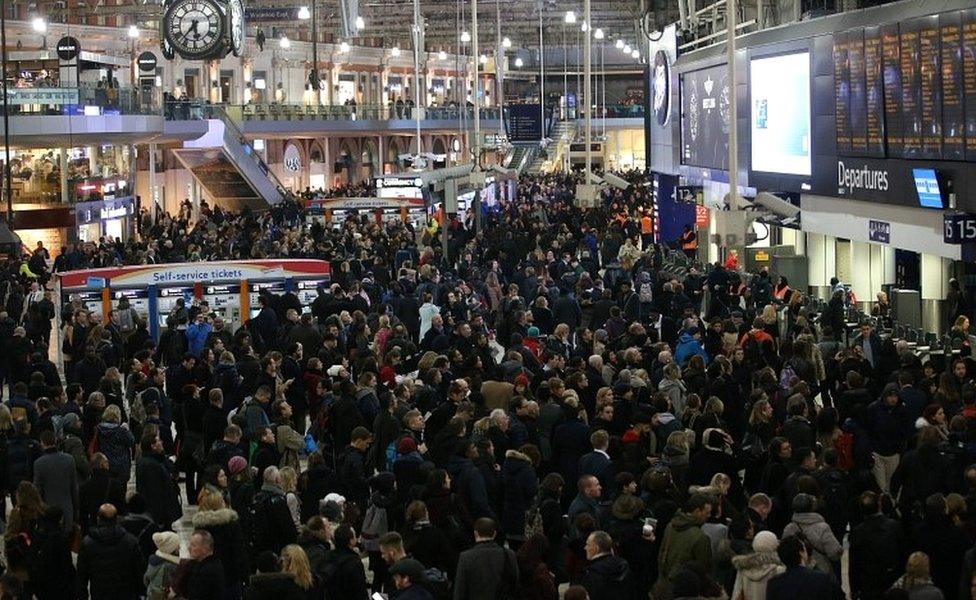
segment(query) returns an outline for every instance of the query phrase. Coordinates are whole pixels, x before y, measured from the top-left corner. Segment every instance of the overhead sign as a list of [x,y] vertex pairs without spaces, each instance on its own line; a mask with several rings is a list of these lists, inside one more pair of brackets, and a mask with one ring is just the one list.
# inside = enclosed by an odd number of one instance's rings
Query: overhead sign
[[299,6],[292,6],[288,7],[245,7],[245,21],[252,23],[265,23],[294,21],[298,20]]
[[64,61],[69,61],[75,59],[81,51],[79,41],[75,38],[71,36],[62,37],[57,43],[56,51],[59,58]]
[[656,121],[662,127],[666,126],[670,118],[671,82],[671,71],[667,53],[663,50],[659,50],[655,55],[651,81],[653,96],[652,107]]
[[507,129],[508,139],[513,142],[523,142],[540,141],[543,136],[543,127],[541,106],[537,104],[508,104],[507,109]]
[[887,222],[872,220],[868,221],[869,231],[868,235],[869,241],[886,244],[890,244],[891,224]]
[[965,243],[976,242],[976,215],[968,213],[961,213],[957,214],[948,214],[944,215],[944,242],[948,244],[961,244]]
[[145,72],[155,72],[157,65],[157,59],[154,53],[147,51],[140,53],[137,59],[137,63],[140,71]]
[[710,219],[709,210],[706,206],[702,205],[695,205],[695,225],[700,228],[704,227],[708,227]]
[[68,272],[58,275],[63,288],[88,287],[87,283],[92,277],[110,280],[113,287],[136,287],[154,284],[192,284],[199,281],[213,283],[274,279],[291,277],[328,276],[330,272],[330,264],[326,261],[306,259],[269,259],[263,260],[229,261],[127,266]]

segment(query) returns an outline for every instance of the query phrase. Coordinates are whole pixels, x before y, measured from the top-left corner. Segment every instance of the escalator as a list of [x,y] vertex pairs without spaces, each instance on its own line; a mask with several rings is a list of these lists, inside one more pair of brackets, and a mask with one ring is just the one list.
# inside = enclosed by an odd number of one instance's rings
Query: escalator
[[288,192],[273,173],[245,139],[240,129],[220,106],[208,106],[208,133],[197,139],[185,142],[182,148],[173,151],[181,163],[193,176],[211,199],[222,206],[237,210],[242,208],[261,209],[282,202]]

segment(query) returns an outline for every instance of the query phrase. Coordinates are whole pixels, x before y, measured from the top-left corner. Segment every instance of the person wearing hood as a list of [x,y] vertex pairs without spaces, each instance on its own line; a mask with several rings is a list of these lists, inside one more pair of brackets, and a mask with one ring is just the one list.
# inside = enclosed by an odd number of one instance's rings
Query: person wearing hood
[[118,512],[114,505],[104,504],[99,508],[97,525],[91,528],[88,535],[83,540],[77,559],[77,599],[86,600],[90,597],[94,600],[138,600],[144,591],[142,575],[145,571],[145,561],[140,551],[137,539],[118,524],[117,520]]
[[752,544],[753,553],[732,557],[732,563],[736,570],[736,576],[731,598],[744,598],[748,600],[765,600],[768,581],[774,577],[783,573],[786,569],[776,552],[779,545],[779,541],[774,533],[767,531],[762,531],[755,535]]
[[620,600],[636,596],[633,587],[635,583],[633,574],[626,560],[613,554],[614,541],[609,534],[603,531],[594,531],[587,537],[585,548],[587,562],[580,583],[586,590],[591,600]]
[[531,444],[524,444],[517,450],[507,450],[502,468],[504,499],[502,513],[502,526],[509,544],[515,549],[525,541],[526,513],[531,506],[538,491],[538,478],[534,470],[541,461],[541,455],[537,447]]
[[912,425],[900,397],[896,384],[887,384],[880,399],[872,403],[868,408],[865,427],[870,437],[873,462],[872,472],[882,492],[889,493],[891,479],[899,464],[901,453],[904,449],[911,431]]
[[705,568],[706,572],[711,571],[711,542],[707,535],[701,531],[701,526],[709,518],[715,500],[703,494],[694,494],[685,503],[683,509],[675,514],[666,528],[658,561],[658,576],[668,581],[689,561],[696,561]]
[[80,418],[75,412],[65,414],[62,418],[62,449],[74,459],[76,478],[80,486],[91,477],[91,468],[84,443],[81,438],[81,423]]
[[208,485],[200,494],[197,513],[193,515],[192,522],[193,527],[197,532],[206,531],[212,538],[212,553],[222,565],[224,588],[221,595],[226,598],[240,598],[241,589],[248,569],[244,536],[238,513],[226,505],[222,493],[212,491]]
[[675,349],[674,358],[675,363],[681,366],[685,366],[692,356],[698,355],[702,357],[707,364],[709,357],[702,346],[700,330],[696,327],[691,327],[681,334],[677,345]]
[[178,534],[170,531],[153,533],[152,540],[156,548],[156,552],[148,557],[148,565],[143,578],[143,582],[146,587],[147,595],[147,600],[169,600],[169,590],[172,585],[173,579],[180,561],[179,553],[180,549],[180,539]]
[[687,390],[681,379],[681,371],[677,364],[673,363],[667,363],[662,370],[662,377],[658,385],[658,389],[666,394],[670,402],[672,411],[677,418],[684,418],[687,398]]
[[689,462],[687,481],[688,485],[706,486],[711,485],[713,477],[718,473],[722,473],[729,477],[731,484],[727,497],[735,509],[742,509],[745,502],[745,498],[739,473],[740,465],[732,450],[733,439],[721,429],[711,428],[704,431],[702,437],[703,448],[692,455]]
[[809,545],[811,554],[817,570],[837,579],[834,573],[839,573],[840,561],[843,551],[843,547],[834,535],[822,515],[816,512],[817,506],[817,499],[809,494],[801,493],[795,496],[792,503],[793,515],[791,522],[785,527],[783,533],[784,537],[802,535]]
[[305,596],[304,592],[299,586],[292,574],[281,571],[281,564],[277,555],[269,551],[264,551],[256,559],[257,573],[251,576],[245,600],[304,600]]
[[643,500],[630,494],[622,494],[614,501],[611,512],[614,521],[607,531],[613,539],[617,554],[629,564],[634,574],[634,584],[638,586],[645,596],[650,592],[653,583],[657,578],[655,559],[660,549],[653,526],[644,522],[644,517],[648,516]]

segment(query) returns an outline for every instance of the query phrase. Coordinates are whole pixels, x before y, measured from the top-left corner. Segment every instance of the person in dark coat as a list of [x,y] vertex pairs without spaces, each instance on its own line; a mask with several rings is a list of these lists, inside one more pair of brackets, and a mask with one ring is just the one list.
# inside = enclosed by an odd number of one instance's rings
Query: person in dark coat
[[89,532],[83,541],[77,560],[77,580],[76,599],[86,600],[90,597],[94,600],[138,600],[144,591],[142,576],[145,570],[145,560],[140,551],[137,539],[124,530],[117,522],[118,511],[112,504],[104,504],[99,508],[97,524]]
[[353,502],[364,509],[369,495],[369,489],[367,481],[366,454],[373,437],[365,427],[357,427],[350,435],[351,440],[348,446],[342,449],[336,461],[336,472],[340,486],[340,490],[348,500]]
[[494,518],[495,514],[494,510],[491,506],[486,482],[482,473],[474,462],[479,457],[479,449],[471,440],[464,440],[459,443],[457,452],[450,457],[447,470],[451,477],[454,489],[458,494],[463,504],[468,507],[472,520],[484,517]]
[[215,541],[207,530],[196,530],[189,538],[189,551],[191,560],[187,569],[185,583],[185,596],[187,600],[223,600],[225,596],[225,579],[222,561],[215,555]]
[[867,491],[860,496],[859,503],[864,520],[852,530],[849,540],[850,546],[850,584],[852,597],[858,600],[879,600],[899,577],[902,568],[906,545],[901,525],[895,520],[884,515],[881,510],[881,504],[878,494],[872,491]]
[[481,518],[475,522],[474,528],[475,546],[461,553],[459,557],[453,595],[454,600],[493,600],[506,597],[516,597],[520,579],[516,556],[511,550],[502,546],[495,542],[497,530],[493,519]]
[[102,504],[107,503],[115,507],[117,511],[122,511],[125,507],[125,485],[119,480],[111,476],[107,459],[102,453],[94,453],[91,463],[92,470],[90,479],[79,486],[79,510],[80,522],[83,532],[87,533],[91,527],[95,525],[97,512]]
[[335,567],[335,575],[327,585],[328,591],[327,597],[331,600],[367,600],[368,595],[366,578],[363,563],[356,549],[358,542],[358,537],[353,527],[347,524],[338,526],[334,534],[335,549],[333,555],[333,560]]
[[645,503],[639,498],[629,494],[621,494],[613,504],[611,514],[614,520],[608,531],[614,542],[617,554],[629,564],[634,576],[634,583],[646,596],[650,591],[652,585],[656,579],[656,572],[658,548],[653,532],[648,533],[644,531]]
[[524,541],[526,512],[531,506],[538,492],[538,479],[533,469],[541,460],[541,455],[535,445],[525,444],[518,450],[508,450],[502,468],[504,500],[502,514],[503,530],[510,544]]
[[962,571],[964,555],[971,545],[963,529],[956,526],[947,515],[945,498],[941,493],[929,495],[925,502],[925,515],[921,522],[916,525],[912,533],[915,548],[927,554],[930,558],[932,582],[943,592],[946,600],[956,600],[960,584],[959,578]]
[[180,500],[180,494],[175,477],[175,468],[164,453],[162,441],[157,431],[150,430],[145,432],[141,441],[142,455],[136,463],[136,490],[145,498],[154,521],[167,527],[181,517],[182,511]]
[[402,543],[405,551],[428,567],[437,568],[453,579],[456,570],[458,554],[454,546],[454,542],[439,528],[433,526],[430,520],[426,504],[420,500],[410,503],[406,510],[406,524],[402,533]]
[[789,536],[782,540],[777,550],[778,556],[786,567],[785,572],[772,578],[767,585],[766,600],[843,600],[845,596],[839,585],[827,574],[805,566],[809,560],[809,554],[804,542],[795,536]]
[[223,495],[218,492],[211,492],[209,486],[201,494],[198,512],[193,516],[192,523],[195,530],[208,532],[212,540],[212,552],[222,566],[224,590],[221,596],[239,598],[248,568],[243,530],[237,512],[225,506]]
[[75,569],[72,561],[69,531],[63,525],[63,512],[59,506],[48,506],[43,516],[38,520],[31,533],[31,544],[41,546],[44,560],[34,568],[29,563],[30,585],[39,600],[68,600],[74,598],[70,583],[75,579]]
[[41,434],[40,439],[43,453],[34,463],[33,481],[45,503],[49,506],[58,506],[62,511],[64,519],[64,526],[66,530],[72,530],[74,522],[74,516],[78,509],[78,485],[74,458],[58,449],[54,431],[46,431]]
[[719,429],[708,429],[703,434],[703,448],[691,456],[687,478],[688,485],[709,486],[713,477],[717,473],[722,473],[728,476],[732,482],[727,496],[736,508],[742,508],[745,498],[739,473],[739,465],[735,457],[729,450],[732,440],[726,433]]
[[636,597],[633,589],[635,582],[627,561],[620,557],[613,554],[613,546],[614,540],[604,531],[595,531],[587,537],[585,547],[587,562],[580,583],[587,591],[590,600],[619,600]]
[[256,557],[257,573],[251,576],[245,600],[304,600],[304,594],[291,574],[282,572],[280,561],[274,553],[267,551]]
[[591,475],[597,477],[602,487],[609,493],[614,488],[613,483],[616,471],[608,453],[609,443],[609,434],[604,430],[596,430],[590,436],[590,441],[593,451],[586,454],[579,460],[579,475]]
[[[590,429],[580,418],[580,413],[584,410],[582,406],[575,408],[568,407],[567,411],[574,414],[562,423],[554,427],[551,440],[552,448],[552,460],[557,470],[566,482],[576,482],[579,478],[579,467],[580,459],[591,450],[590,443]],[[568,489],[564,490],[564,502],[568,502],[571,498],[573,493],[573,487],[568,485]],[[566,492],[570,496],[565,496]]]

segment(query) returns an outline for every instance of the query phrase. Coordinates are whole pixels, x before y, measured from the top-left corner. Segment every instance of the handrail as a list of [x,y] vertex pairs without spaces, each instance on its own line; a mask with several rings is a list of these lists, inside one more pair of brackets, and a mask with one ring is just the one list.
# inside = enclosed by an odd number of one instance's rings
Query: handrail
[[230,116],[222,105],[210,105],[211,112],[216,118],[220,119],[242,146],[246,147],[245,153],[252,158],[260,169],[272,180],[283,196],[288,196],[290,192],[282,183],[261,157],[254,151],[252,146],[247,142],[243,132]]

